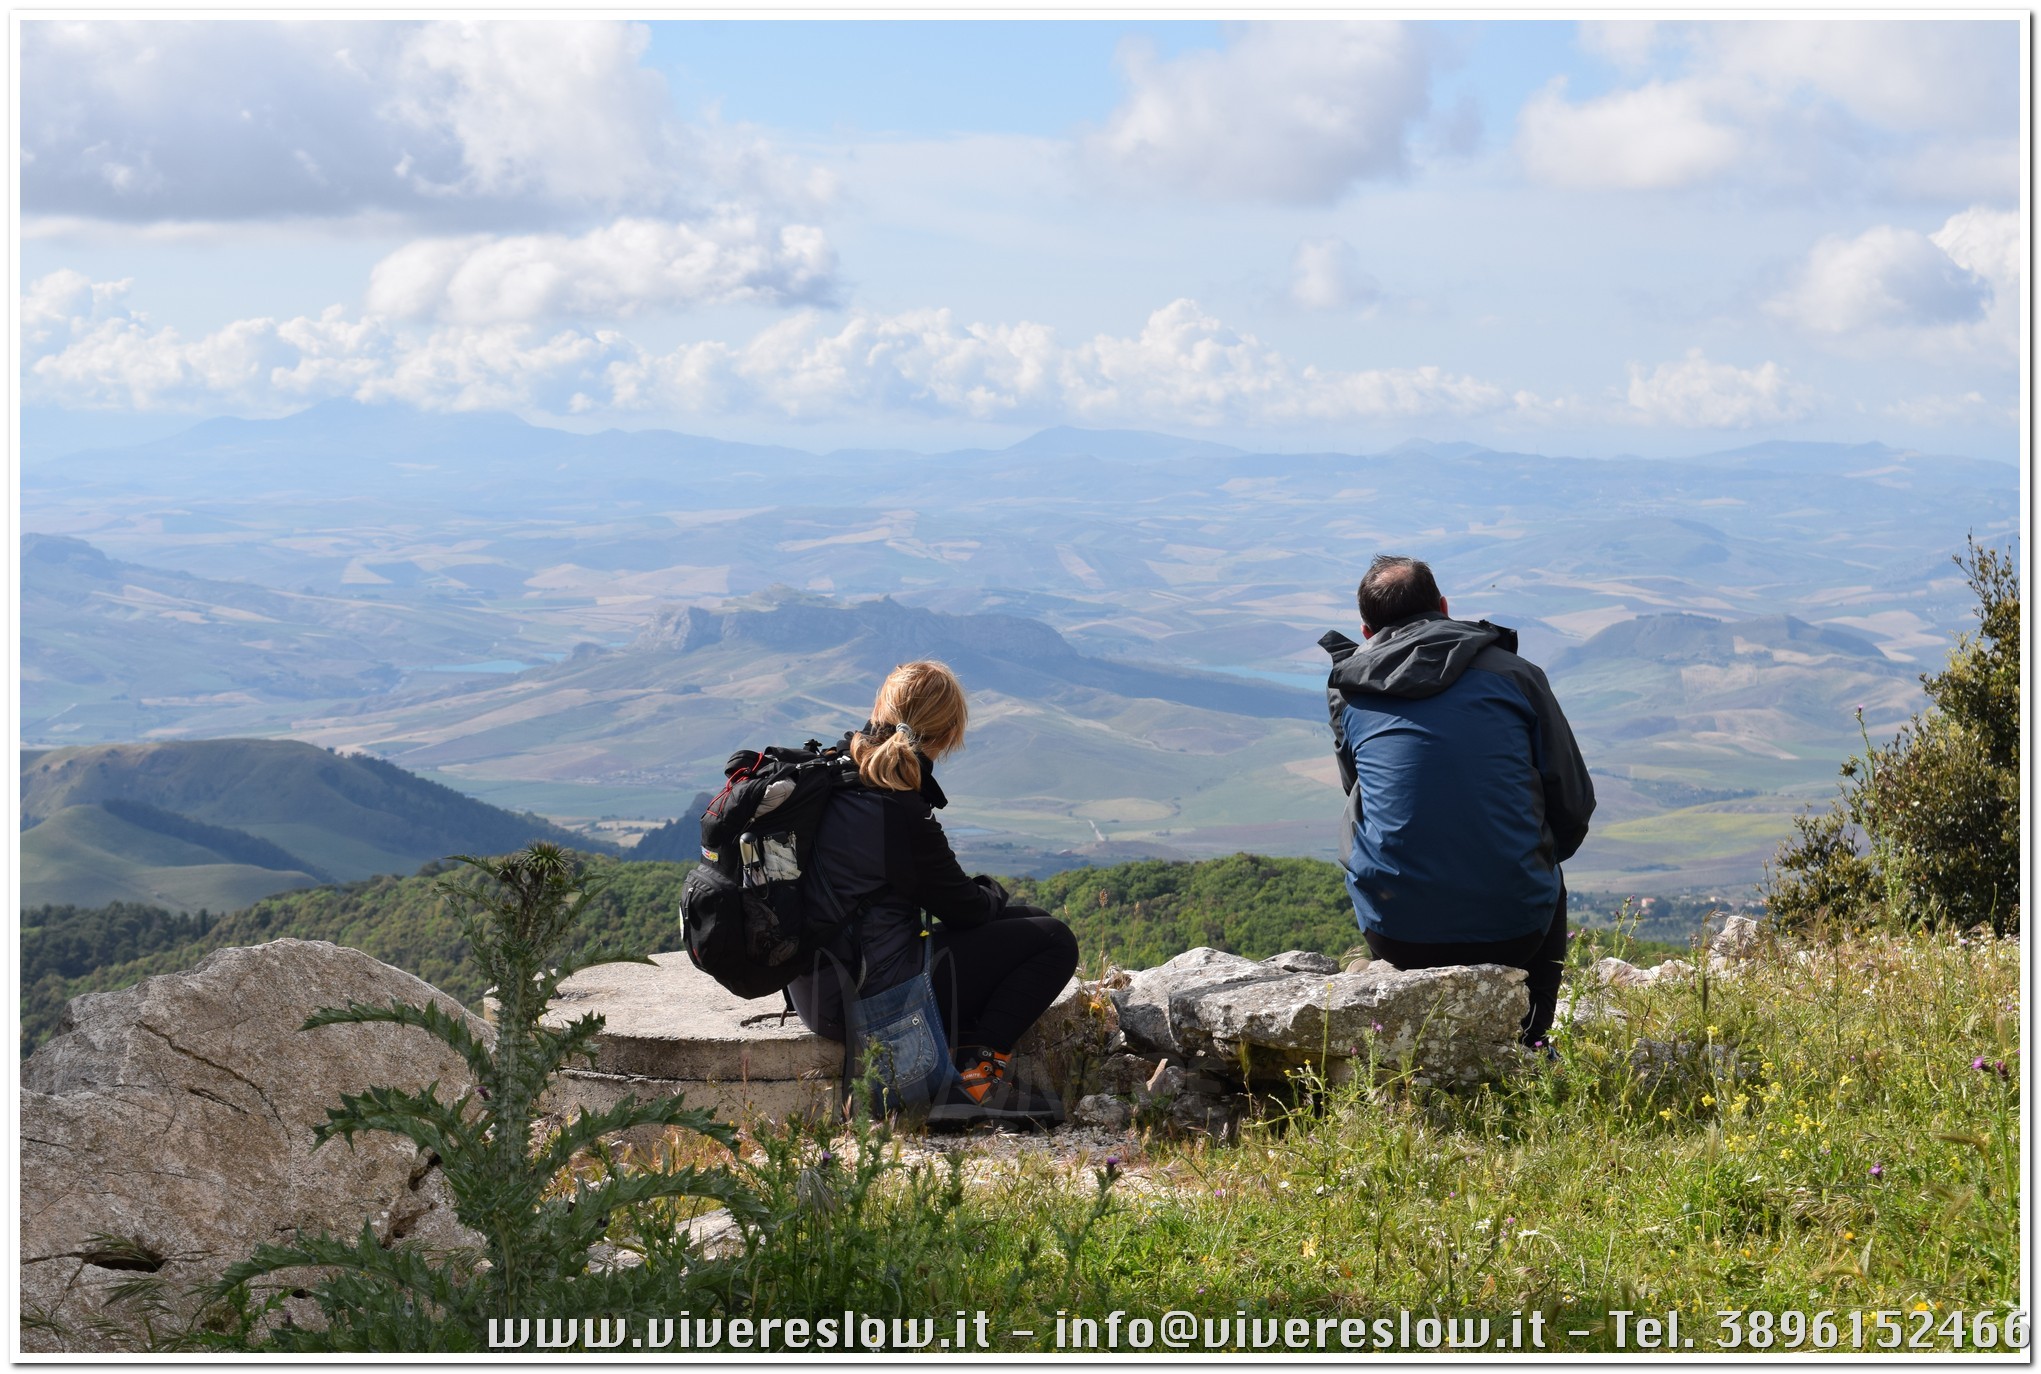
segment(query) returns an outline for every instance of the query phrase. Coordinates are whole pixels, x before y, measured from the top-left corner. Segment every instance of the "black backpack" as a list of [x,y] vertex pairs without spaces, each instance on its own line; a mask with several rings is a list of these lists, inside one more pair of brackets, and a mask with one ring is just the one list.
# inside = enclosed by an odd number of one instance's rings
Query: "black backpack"
[[859,785],[858,769],[845,748],[845,743],[826,748],[812,739],[801,747],[737,751],[726,764],[727,783],[701,816],[702,862],[684,881],[678,912],[691,962],[739,998],[756,998],[783,991],[794,978],[817,968],[817,953],[846,921],[853,923],[863,910],[846,912],[823,884],[798,881],[809,867],[816,830],[829,799],[840,788]]

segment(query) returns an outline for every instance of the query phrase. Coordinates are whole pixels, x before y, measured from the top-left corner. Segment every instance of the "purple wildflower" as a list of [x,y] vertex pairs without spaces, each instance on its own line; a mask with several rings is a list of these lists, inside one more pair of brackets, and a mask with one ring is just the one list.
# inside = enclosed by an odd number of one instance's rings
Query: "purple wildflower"
[[1873,1179],[1882,1179],[1884,1171],[1882,1164],[1874,1164],[1869,1171],[1870,1175]]
[[2008,1077],[2008,1068],[2004,1060],[1999,1060],[1994,1062],[1993,1069],[2002,1078]]
[[1984,1070],[1986,1066],[1986,1061],[1981,1055],[1973,1060],[1971,1066],[1973,1070],[1978,1071]]
[[818,1164],[826,1167],[832,1163],[834,1157],[832,1152],[828,1151],[824,1151],[819,1157]]
[[1374,1033],[1381,1034],[1384,1030],[1384,1026],[1382,1022],[1377,1021],[1372,1023],[1371,1029]]

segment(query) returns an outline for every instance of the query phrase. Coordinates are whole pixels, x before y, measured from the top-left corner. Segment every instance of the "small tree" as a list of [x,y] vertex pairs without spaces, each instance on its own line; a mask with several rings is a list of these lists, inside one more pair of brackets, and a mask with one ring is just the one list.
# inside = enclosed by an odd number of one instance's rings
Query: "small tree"
[[578,1175],[570,1188],[554,1187],[577,1154],[615,1133],[639,1126],[680,1127],[732,1146],[736,1130],[672,1096],[641,1103],[629,1097],[605,1112],[582,1114],[542,1145],[531,1139],[539,1097],[553,1073],[588,1054],[604,1019],[591,1013],[555,1030],[541,1020],[560,982],[580,967],[603,962],[650,962],[636,955],[595,955],[569,968],[550,964],[600,883],[582,881],[580,865],[555,846],[537,843],[503,860],[455,856],[479,877],[441,879],[440,890],[455,903],[473,953],[495,985],[500,1012],[493,1050],[461,1017],[435,1006],[349,1004],[316,1012],[303,1027],[384,1022],[424,1029],[464,1059],[475,1085],[452,1101],[442,1100],[436,1084],[416,1093],[381,1087],[344,1097],[316,1132],[317,1146],[367,1130],[400,1134],[438,1158],[461,1221],[482,1237],[482,1251],[432,1258],[406,1244],[384,1248],[367,1224],[355,1240],[301,1236],[287,1245],[265,1245],[225,1273],[214,1292],[230,1301],[257,1277],[301,1266],[324,1266],[333,1272],[312,1291],[329,1323],[324,1333],[287,1329],[275,1338],[286,1347],[352,1350],[455,1350],[483,1348],[489,1319],[623,1317],[667,1313],[677,1290],[656,1291],[646,1268],[591,1268],[591,1248],[604,1238],[615,1213],[685,1195],[713,1199],[747,1221],[761,1215],[761,1204],[728,1170],[718,1167],[615,1174],[593,1187]]
[[1960,637],[1943,672],[1921,678],[1931,704],[1884,747],[1873,746],[1865,735],[1865,752],[1842,764],[1842,792],[1826,812],[1796,817],[1796,837],[1783,846],[1768,873],[1766,899],[1775,916],[1788,923],[1824,918],[1860,923],[1881,918],[1908,924],[1989,925],[2000,934],[2019,926],[2019,729],[2020,609],[2017,571],[2010,554],[1979,546],[1973,538],[1956,561],[1978,599],[1979,629]]

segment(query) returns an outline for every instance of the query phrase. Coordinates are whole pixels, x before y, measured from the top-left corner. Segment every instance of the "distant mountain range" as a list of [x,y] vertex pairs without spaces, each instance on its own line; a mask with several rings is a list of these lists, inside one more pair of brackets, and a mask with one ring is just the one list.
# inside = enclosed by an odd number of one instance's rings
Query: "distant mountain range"
[[413,872],[423,864],[457,852],[501,854],[538,838],[594,851],[610,849],[537,818],[487,805],[375,758],[339,755],[296,741],[241,739],[92,746],[22,753],[21,902],[93,906],[124,900],[180,910],[231,911],[276,891],[379,874]]
[[82,539],[28,533],[22,540],[21,619],[23,732],[46,740],[66,725],[93,738],[138,738],[165,724],[214,717],[229,730],[236,718],[306,702],[364,697],[389,690],[413,670],[538,650],[504,643],[505,623],[482,612],[446,605],[407,606],[330,594],[296,593],[114,560]]
[[1169,434],[1055,428],[998,451],[815,453],[666,432],[567,434],[502,415],[441,415],[332,402],[280,420],[214,420],[148,443],[26,463],[22,603],[24,738],[30,744],[261,734],[365,748],[487,800],[567,818],[679,816],[737,743],[839,731],[863,719],[878,674],[904,656],[947,655],[965,675],[978,713],[968,749],[949,766],[959,842],[1030,865],[1045,851],[1330,853],[1336,808],[1318,704],[1321,631],[1354,628],[1353,586],[1373,552],[1426,556],[1459,614],[1514,625],[1527,655],[1549,668],[1603,783],[1604,807],[1586,860],[1602,876],[1678,887],[1755,873],[1795,806],[1826,791],[1856,739],[1858,703],[1877,736],[1920,704],[1917,681],[1969,621],[1970,597],[1948,560],[1968,532],[2001,544],[2019,528],[2016,468],[1877,445],[1770,444],[1681,460],[1592,460],[1501,452],[1441,439],[1374,453],[1258,453]]

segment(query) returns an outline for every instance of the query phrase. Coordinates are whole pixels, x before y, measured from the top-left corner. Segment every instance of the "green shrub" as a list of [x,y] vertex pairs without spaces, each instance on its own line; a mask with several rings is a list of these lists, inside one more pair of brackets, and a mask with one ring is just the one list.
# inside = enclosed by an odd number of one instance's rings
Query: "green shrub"
[[2011,555],[1972,542],[1955,560],[1979,601],[1980,629],[1959,639],[1942,674],[1922,677],[1931,705],[1885,746],[1871,745],[1842,765],[1843,790],[1827,811],[1795,818],[1796,836],[1781,849],[1767,877],[1767,902],[1777,919],[1792,924],[1818,920],[1968,926],[1985,924],[2001,935],[2019,926],[2019,588]]

